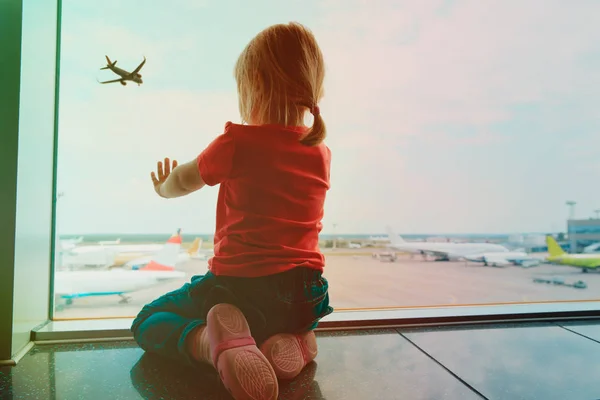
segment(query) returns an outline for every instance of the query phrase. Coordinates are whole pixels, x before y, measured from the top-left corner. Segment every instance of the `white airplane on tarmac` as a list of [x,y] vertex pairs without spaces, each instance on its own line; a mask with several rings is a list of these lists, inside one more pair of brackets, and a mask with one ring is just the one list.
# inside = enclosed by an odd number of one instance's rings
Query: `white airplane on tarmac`
[[387,247],[391,250],[416,254],[420,254],[424,256],[429,255],[433,255],[436,261],[444,261],[465,259],[468,256],[478,255],[488,252],[498,253],[509,252],[507,248],[498,244],[486,243],[473,243],[429,242],[407,242],[400,236],[395,233],[389,225],[386,229],[390,243]]
[[79,238],[70,239],[66,239],[60,240],[58,244],[60,249],[60,250],[64,251],[65,250],[69,250],[74,248],[80,243],[83,241],[83,237],[77,237]]
[[543,261],[541,258],[534,257],[522,251],[511,251],[507,252],[488,252],[475,255],[464,256],[466,261],[483,263],[486,266],[501,267],[514,265],[526,268],[532,267],[540,265]]
[[[202,243],[202,239],[196,238],[189,249],[186,251],[181,251],[181,237],[178,232],[178,235],[174,235],[168,240],[166,245],[161,250],[164,257],[167,254],[175,259],[176,259],[176,265],[192,259],[203,260],[207,259],[209,253],[200,249]],[[122,265],[123,268],[137,270],[142,268],[153,260],[156,256],[142,256],[129,261]]]
[[[139,266],[148,263],[153,256],[155,254],[163,249],[164,245],[160,244],[119,244],[120,240],[109,242],[101,242],[97,245],[73,246],[66,248],[62,247],[60,253],[60,265],[69,268],[87,267],[104,268],[118,266],[125,266],[129,268],[133,266]],[[201,239],[197,238],[192,244],[191,248],[186,251],[179,251],[178,262],[183,262],[191,258],[198,259],[205,259],[207,255],[205,251],[200,251]]]
[[185,279],[187,273],[175,270],[181,245],[181,236],[179,232],[170,238],[165,246],[146,262],[140,262],[138,269],[115,268],[106,270],[56,271],[55,276],[55,296],[59,299],[65,299],[67,305],[72,304],[73,299],[86,297],[116,295],[121,297],[121,303],[127,303],[130,299],[127,294],[154,286],[168,281]]

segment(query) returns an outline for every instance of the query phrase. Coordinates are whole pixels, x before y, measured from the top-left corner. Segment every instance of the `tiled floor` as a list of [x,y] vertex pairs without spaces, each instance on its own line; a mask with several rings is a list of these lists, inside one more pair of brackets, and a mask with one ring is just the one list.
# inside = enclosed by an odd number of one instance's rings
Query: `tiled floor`
[[[516,400],[522,399],[593,400],[600,399],[600,323],[558,323],[407,330],[384,330],[320,333],[318,340],[320,351],[317,362],[309,365],[296,380],[280,384],[280,399],[383,399],[483,399]],[[215,373],[188,369],[144,353],[132,341],[127,343],[37,346],[16,367],[0,369],[0,399],[6,399],[231,399],[221,386]]]

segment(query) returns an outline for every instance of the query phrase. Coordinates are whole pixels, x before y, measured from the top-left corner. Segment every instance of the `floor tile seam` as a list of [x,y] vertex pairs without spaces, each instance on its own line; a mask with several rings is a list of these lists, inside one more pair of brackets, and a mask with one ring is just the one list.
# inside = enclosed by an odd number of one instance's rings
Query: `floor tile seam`
[[406,336],[398,329],[396,329],[398,334],[412,345],[423,354],[434,362],[442,368],[447,372],[477,395],[481,397],[482,399],[489,400],[486,396],[453,371],[429,353],[419,346],[413,341]]
[[595,339],[586,335],[568,328],[562,325],[558,324],[556,325],[567,331],[575,334],[582,337],[597,343],[600,344],[600,340]]

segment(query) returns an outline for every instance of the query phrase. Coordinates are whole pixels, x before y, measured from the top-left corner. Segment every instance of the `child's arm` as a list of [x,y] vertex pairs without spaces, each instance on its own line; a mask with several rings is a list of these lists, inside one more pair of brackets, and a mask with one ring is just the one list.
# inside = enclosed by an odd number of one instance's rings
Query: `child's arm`
[[200,174],[196,160],[194,160],[182,165],[178,165],[176,160],[173,160],[172,167],[169,159],[165,157],[164,164],[159,161],[157,165],[157,172],[158,176],[152,171],[151,176],[155,190],[158,195],[165,198],[174,198],[184,196],[194,192],[202,188],[205,184]]

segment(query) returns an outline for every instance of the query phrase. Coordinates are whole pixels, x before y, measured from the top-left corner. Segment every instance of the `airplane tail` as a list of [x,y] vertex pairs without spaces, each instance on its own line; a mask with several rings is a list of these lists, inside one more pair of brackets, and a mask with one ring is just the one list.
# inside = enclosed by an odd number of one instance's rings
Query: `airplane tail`
[[187,253],[191,256],[197,255],[202,243],[202,241],[200,238],[196,238],[189,249],[188,248]]
[[143,271],[174,271],[178,258],[182,243],[181,230],[178,230],[178,232],[169,238],[163,248],[154,255],[149,263],[138,270]]
[[110,67],[114,67],[118,61],[116,60],[113,62],[112,63],[108,56],[105,56],[106,59],[108,64],[106,67],[101,68],[101,70],[111,69],[110,68]]
[[548,251],[550,256],[559,256],[567,253],[562,249],[562,248],[556,241],[552,236],[548,235],[546,238],[546,242],[548,246]]
[[386,230],[389,239],[392,244],[401,243],[405,243],[404,239],[399,235],[395,233],[395,232],[390,225],[386,226]]

